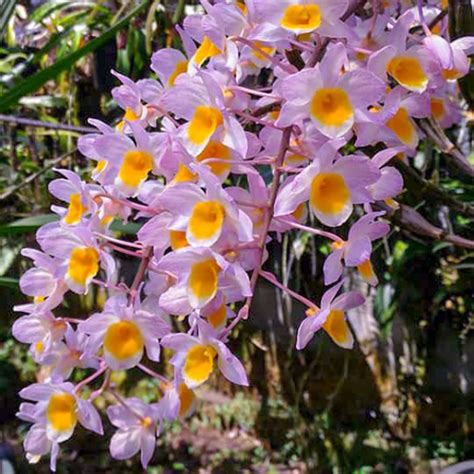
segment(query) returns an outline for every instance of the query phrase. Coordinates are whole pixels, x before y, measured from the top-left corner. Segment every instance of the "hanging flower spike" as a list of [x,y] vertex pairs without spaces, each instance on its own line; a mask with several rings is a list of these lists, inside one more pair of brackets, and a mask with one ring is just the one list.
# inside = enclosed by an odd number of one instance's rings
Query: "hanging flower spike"
[[[50,182],[49,192],[62,203],[50,208],[60,218],[41,227],[36,234],[39,250],[25,249],[21,253],[33,262],[20,280],[20,288],[30,300],[14,308],[20,315],[11,328],[16,339],[29,345],[29,353],[39,366],[38,377],[44,382],[25,388],[18,417],[32,424],[23,445],[31,463],[50,453],[51,468],[55,470],[60,444],[72,436],[78,423],[102,435],[101,420],[92,404],[103,392],[118,402],[107,409],[108,420],[116,428],[110,443],[111,456],[126,460],[139,453],[143,469],[150,465],[158,437],[169,421],[183,423],[195,410],[197,398],[194,389],[208,382],[216,369],[231,383],[248,386],[244,364],[226,347],[236,327],[254,314],[252,302],[260,277],[309,309],[297,332],[296,349],[304,349],[322,328],[339,347],[350,349],[355,344],[345,313],[365,303],[361,292],[342,291],[345,268],[355,269],[370,286],[379,283],[372,265],[375,241],[388,235],[389,227],[380,208],[398,209],[397,196],[403,191],[403,178],[390,160],[402,159],[407,168],[425,134],[436,143],[439,137],[447,159],[456,157],[442,130],[464,120],[456,80],[467,73],[474,42],[470,36],[449,41],[441,8],[435,5],[413,7],[393,1],[384,2],[384,11],[345,0],[201,0],[202,13],[187,15],[182,25],[174,25],[184,50],[164,48],[152,54],[151,68],[158,77],[134,80],[112,71],[120,83],[111,93],[122,113],[118,123],[109,125],[93,118],[88,121],[96,130],[79,138],[78,149],[93,164],[90,183],[71,170],[57,170],[62,176]],[[293,291],[291,274],[282,280],[266,268],[271,253],[290,231],[299,235],[292,248],[299,259],[308,233],[331,249],[322,267],[325,286],[319,308],[309,296]],[[113,385],[112,371],[134,369],[153,379],[161,396],[156,404],[120,395]],[[70,292],[85,296],[96,285],[99,308],[91,315],[72,314],[68,303],[55,314]],[[127,256],[127,268],[137,268],[134,277],[122,271],[121,256]],[[138,232],[115,231],[120,223],[139,227]],[[171,359],[159,362],[162,346],[173,351]],[[171,30],[166,42],[178,44]],[[175,316],[180,324],[169,324]]]

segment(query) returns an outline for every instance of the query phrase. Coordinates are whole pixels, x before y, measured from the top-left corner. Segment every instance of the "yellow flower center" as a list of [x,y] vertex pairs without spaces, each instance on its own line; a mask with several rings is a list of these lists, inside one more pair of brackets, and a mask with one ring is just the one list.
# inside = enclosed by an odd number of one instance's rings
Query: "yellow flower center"
[[412,57],[402,56],[396,56],[391,59],[387,66],[387,72],[400,84],[408,88],[420,89],[424,87],[428,81],[428,79],[418,59]]
[[334,250],[339,250],[343,248],[345,246],[346,242],[342,241],[335,241],[331,244],[331,248]]
[[242,13],[242,14],[246,15],[248,11],[248,10],[245,4],[242,0],[237,0],[236,5]]
[[217,108],[201,105],[196,107],[193,117],[189,125],[188,132],[188,138],[193,144],[200,145],[207,141],[213,134],[219,126],[223,124],[223,118],[221,113]]
[[148,428],[152,426],[153,424],[154,423],[152,418],[148,417],[145,417],[140,420],[141,425],[145,428]]
[[208,299],[213,297],[217,291],[218,281],[218,274],[220,270],[214,259],[208,259],[192,264],[189,280],[189,287],[192,292],[198,299],[203,300]]
[[99,255],[96,249],[91,247],[77,247],[72,250],[69,261],[68,268],[68,275],[76,284],[84,285],[98,273],[99,269]]
[[369,281],[373,279],[375,275],[374,272],[372,264],[370,259],[368,259],[363,262],[357,266],[357,269],[360,274],[364,280]]
[[399,138],[401,142],[407,145],[411,144],[416,134],[416,131],[414,126],[406,109],[402,107],[396,112],[397,113],[386,122],[386,126]]
[[268,59],[262,52],[269,56],[272,56],[275,52],[276,49],[274,47],[268,46],[263,43],[259,41],[254,41],[255,46],[261,50],[252,49],[252,52],[253,56],[259,60],[264,61]]
[[316,210],[326,214],[338,214],[344,208],[350,197],[349,190],[344,179],[341,175],[334,173],[321,173],[314,177],[311,184],[310,197],[310,205]]
[[67,213],[64,218],[64,223],[71,225],[76,224],[80,222],[81,218],[88,208],[82,204],[81,197],[80,193],[70,194],[70,201]]
[[169,230],[170,241],[171,247],[173,251],[177,250],[181,248],[187,247],[189,244],[186,238],[186,233],[182,231]]
[[179,399],[180,401],[179,416],[182,417],[186,416],[189,412],[191,408],[195,398],[194,392],[190,389],[183,382],[179,386]]
[[455,80],[461,77],[461,74],[457,69],[453,68],[451,69],[443,69],[442,71],[442,75],[446,81],[451,81]]
[[47,418],[49,423],[55,431],[67,431],[73,428],[77,422],[76,405],[76,401],[73,395],[65,392],[60,393],[55,393],[50,397],[47,408]]
[[125,125],[125,121],[133,122],[139,119],[139,117],[134,111],[134,110],[129,107],[126,107],[126,111],[125,112],[122,120],[118,123],[116,127],[119,132],[123,132],[124,127]]
[[170,76],[168,80],[168,86],[173,86],[177,77],[181,74],[186,72],[187,70],[188,65],[188,61],[184,60],[178,62],[174,70]]
[[347,341],[348,337],[348,333],[349,329],[345,320],[344,313],[342,310],[336,309],[330,310],[330,312],[323,326],[324,329],[336,343],[343,344]]
[[304,30],[307,32],[317,29],[321,24],[321,11],[318,5],[314,4],[303,4],[305,5],[293,4],[295,5],[290,5],[285,9],[280,25],[284,28],[291,31],[298,30]]
[[317,90],[312,99],[310,108],[311,114],[314,118],[324,125],[339,127],[349,120],[353,115],[353,108],[348,95],[345,91],[339,88],[324,88]]
[[143,350],[144,344],[143,338],[141,332],[135,323],[128,321],[120,321],[110,325],[108,328],[104,338],[104,347],[114,358],[122,361],[134,356]]
[[[213,158],[229,161],[231,157],[230,149],[226,146],[221,143],[211,140],[204,149],[196,158],[198,162]],[[220,162],[211,162],[207,164],[215,175],[220,176],[227,172],[230,168],[230,163]]]
[[300,203],[297,208],[293,211],[292,215],[295,219],[299,221],[303,218],[305,210],[305,203]]
[[201,66],[206,60],[217,55],[221,54],[222,52],[206,35],[201,44],[194,54],[193,61],[197,66]]
[[125,153],[119,172],[119,177],[122,183],[124,183],[127,187],[134,188],[138,187],[146,178],[148,174],[152,169],[153,165],[153,159],[150,153],[140,150],[132,150]]
[[97,162],[96,166],[93,171],[94,174],[98,174],[106,168],[107,162],[106,160],[101,160]]
[[211,325],[215,328],[220,328],[225,322],[227,313],[226,306],[223,302],[217,310],[216,310],[209,315],[208,314],[207,319]]
[[196,180],[197,178],[197,174],[192,172],[187,166],[182,163],[179,163],[178,168],[178,170],[173,180],[174,183],[188,182],[192,182]]
[[194,207],[189,222],[189,230],[193,237],[199,240],[206,240],[211,238],[217,234],[221,229],[224,221],[225,213],[224,207],[217,201],[203,201],[197,203]]
[[445,111],[444,104],[442,99],[435,98],[431,98],[431,104],[430,102],[431,108],[431,113],[434,118],[438,120],[442,119],[444,115]]
[[214,359],[217,354],[216,350],[211,346],[207,345],[196,345],[187,352],[186,359],[183,369],[183,373],[186,378],[196,383],[201,383],[207,380],[213,371],[214,365]]

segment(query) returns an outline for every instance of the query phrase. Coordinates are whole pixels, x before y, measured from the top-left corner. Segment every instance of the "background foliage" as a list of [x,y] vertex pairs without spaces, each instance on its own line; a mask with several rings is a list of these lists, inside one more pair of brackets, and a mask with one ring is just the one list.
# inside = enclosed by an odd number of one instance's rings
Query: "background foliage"
[[[375,265],[382,284],[372,293],[353,275],[351,284],[368,293],[372,302],[351,317],[358,345],[351,353],[333,346],[323,333],[303,354],[294,350],[295,331],[302,311],[263,282],[259,285],[251,317],[232,342],[250,373],[251,389],[234,393],[224,381],[215,379],[211,390],[200,391],[201,405],[187,427],[173,425],[166,431],[149,472],[285,472],[435,472],[442,466],[474,456],[474,365],[473,250],[460,248],[401,224],[377,248]],[[47,184],[54,176],[53,167],[69,167],[86,176],[90,170],[86,161],[76,151],[76,137],[88,131],[87,117],[95,117],[114,124],[121,113],[111,100],[110,90],[117,84],[109,72],[112,68],[135,79],[148,76],[150,53],[164,46],[179,46],[173,27],[194,2],[110,1],[3,1],[0,10],[0,295],[0,423],[4,438],[14,446],[21,472],[34,472],[23,460],[20,443],[26,427],[14,420],[18,388],[41,377],[24,347],[14,342],[9,330],[15,317],[12,306],[23,301],[17,287],[19,276],[27,267],[19,255],[21,247],[33,245],[35,229],[52,219]],[[407,188],[401,199],[444,232],[472,238],[474,184],[471,178],[450,165],[451,161],[426,140],[410,169],[403,167]],[[313,297],[321,293],[322,262],[329,249],[314,237],[296,231],[272,247],[269,265],[284,283]],[[83,472],[120,472],[125,467],[109,459],[107,446],[83,433],[66,448],[60,472],[77,471],[79,462]],[[127,379],[122,373],[114,373],[114,383],[124,392],[152,400],[158,395],[155,385],[132,371]],[[96,290],[84,297],[68,296],[68,315],[83,315],[100,306],[104,296]],[[452,139],[470,154],[472,139],[472,117],[450,131]],[[115,230],[123,236],[137,231],[137,224],[117,225]],[[134,262],[121,257],[124,274],[133,274]],[[139,472],[137,463],[128,462],[126,471]],[[48,472],[44,461],[34,470]],[[105,406],[108,400],[100,397],[96,403]]]

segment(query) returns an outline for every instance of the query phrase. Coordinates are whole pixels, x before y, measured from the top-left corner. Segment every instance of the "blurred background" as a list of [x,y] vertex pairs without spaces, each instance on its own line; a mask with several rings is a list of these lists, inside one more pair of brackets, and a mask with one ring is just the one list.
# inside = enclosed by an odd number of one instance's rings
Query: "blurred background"
[[[234,335],[230,345],[246,366],[251,381],[249,390],[236,389],[217,377],[198,391],[199,403],[196,413],[186,424],[171,424],[165,429],[148,472],[155,474],[187,472],[218,473],[248,472],[263,473],[434,473],[457,461],[474,458],[474,321],[473,286],[474,252],[431,237],[399,222],[387,238],[378,243],[374,263],[381,284],[374,290],[350,274],[350,287],[366,294],[369,302],[350,317],[357,343],[352,352],[338,348],[322,332],[304,352],[294,350],[295,330],[305,311],[264,282],[260,282],[249,319]],[[54,176],[53,167],[70,167],[87,179],[91,171],[88,162],[76,152],[77,137],[88,132],[87,117],[95,117],[114,125],[123,113],[111,100],[111,89],[118,84],[109,69],[114,69],[135,79],[150,77],[149,65],[151,53],[165,46],[180,47],[172,26],[197,8],[191,1],[134,1],[0,0],[0,422],[1,440],[12,446],[19,473],[48,472],[48,460],[30,466],[24,459],[21,443],[28,427],[14,418],[19,402],[18,389],[43,377],[28,354],[28,347],[13,340],[10,329],[16,316],[11,307],[26,301],[18,289],[18,278],[30,265],[18,254],[23,246],[34,246],[34,231],[51,218],[47,184]],[[449,160],[425,141],[413,163],[417,176],[435,186],[440,193],[432,193],[404,169],[407,188],[399,200],[409,205],[440,229],[472,239],[473,208],[458,203],[474,201],[473,179],[450,167]],[[295,230],[271,246],[267,267],[289,286],[318,301],[323,291],[322,264],[330,248],[319,239]],[[125,463],[112,460],[108,454],[107,435],[103,439],[79,429],[73,439],[63,446],[58,473],[141,472],[137,458]],[[154,382],[135,370],[113,373],[113,380],[123,393],[154,401],[160,395]],[[85,297],[69,294],[60,315],[86,316],[103,304],[104,294],[93,290]],[[469,155],[472,151],[472,113],[448,133]],[[474,28],[470,3],[463,2],[453,27],[464,28],[464,35]],[[136,271],[134,258],[119,256],[123,275],[126,280]],[[139,224],[116,225],[117,236],[133,239]],[[105,407],[110,400],[105,396],[96,399],[99,407]],[[73,377],[83,378],[79,370]]]

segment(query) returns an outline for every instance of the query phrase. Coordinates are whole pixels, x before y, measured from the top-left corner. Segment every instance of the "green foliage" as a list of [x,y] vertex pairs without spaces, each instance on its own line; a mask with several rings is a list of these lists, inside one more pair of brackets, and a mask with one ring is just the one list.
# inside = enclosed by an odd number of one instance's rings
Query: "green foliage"
[[146,7],[148,0],[145,0],[122,19],[105,32],[98,37],[88,42],[82,47],[65,56],[47,68],[37,73],[23,81],[11,91],[0,97],[0,112],[4,112],[19,101],[23,97],[37,90],[47,82],[58,77],[63,72],[68,70],[80,59],[86,55],[96,50],[105,44],[116,35],[116,33],[126,26],[136,15]]

